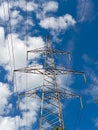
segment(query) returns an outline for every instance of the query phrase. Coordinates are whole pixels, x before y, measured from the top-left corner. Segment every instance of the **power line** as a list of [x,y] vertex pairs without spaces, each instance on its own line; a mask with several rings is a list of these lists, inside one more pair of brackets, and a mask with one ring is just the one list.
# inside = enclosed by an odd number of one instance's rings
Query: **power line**
[[[7,0],[7,8],[8,8],[9,19],[8,22],[9,22],[10,41],[11,40],[11,50],[10,50],[10,45],[9,45],[9,54],[11,58],[12,64],[13,64],[13,66],[11,66],[11,68],[13,72],[13,69],[15,69],[15,56],[14,56],[13,36],[12,36],[11,13],[10,13],[10,3],[9,0]],[[16,90],[17,90],[17,84],[16,84],[16,75],[14,73],[12,74],[12,82],[14,86],[16,85]],[[16,125],[17,125],[17,119],[15,115],[15,127],[17,129]],[[15,106],[15,110],[14,113],[16,115],[16,106]],[[8,42],[8,45],[10,42]],[[11,57],[11,54],[12,54],[12,57]],[[14,77],[14,80],[13,80],[13,77]],[[19,120],[19,117],[18,117],[18,120]],[[15,88],[14,91],[15,91]],[[10,52],[10,51],[12,51]],[[9,40],[9,39],[8,40]],[[20,124],[20,123],[19,123]]]
[[[28,24],[27,26],[28,18],[28,14],[27,10],[28,6],[27,4],[27,0],[26,1],[25,5],[26,3],[25,7],[26,5],[26,17],[25,30],[25,34],[26,32],[25,37],[25,52],[27,52],[27,48],[28,38]],[[27,90],[28,84],[28,74],[25,74],[26,82],[25,90],[26,88]],[[28,97],[27,99],[25,94],[26,101],[25,104],[25,112],[27,110],[28,104]],[[25,127],[27,124],[27,122],[28,118],[26,114],[26,122]],[[26,67],[27,65],[27,58],[26,60]],[[26,127],[25,128],[26,130]]]
[[10,33],[11,37],[11,48],[13,60],[13,67],[15,70],[15,61],[14,50],[13,41],[12,30],[11,19],[10,6],[9,0],[7,0],[8,5],[7,3],[8,8],[9,20]]
[[[11,57],[10,47],[9,43],[9,39],[7,37],[8,47],[9,59],[9,63],[11,71],[11,78],[12,76],[13,77],[13,73],[12,75],[13,70],[11,62],[12,58]],[[6,29],[8,25],[7,22],[6,16],[5,7],[3,1],[4,0],[2,0],[2,3],[4,16],[5,21],[4,19],[5,23]],[[6,42],[6,44],[7,44],[7,43]],[[10,70],[9,69],[9,71],[10,71]],[[12,79],[13,79],[13,78],[12,78]]]

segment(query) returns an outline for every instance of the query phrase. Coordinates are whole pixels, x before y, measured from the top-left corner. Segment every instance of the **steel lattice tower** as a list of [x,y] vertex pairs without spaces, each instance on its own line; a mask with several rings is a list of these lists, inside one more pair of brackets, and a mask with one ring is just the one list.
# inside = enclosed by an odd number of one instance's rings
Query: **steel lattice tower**
[[46,38],[46,46],[42,48],[27,51],[27,56],[28,58],[28,53],[43,53],[44,55],[44,61],[43,68],[41,68],[37,66],[30,66],[15,70],[13,71],[16,72],[21,72],[26,73],[39,74],[43,75],[44,80],[43,81],[43,85],[40,86],[34,89],[27,90],[18,94],[18,97],[23,96],[27,96],[31,97],[36,98],[36,94],[39,100],[41,100],[41,104],[40,119],[40,130],[52,130],[55,126],[59,128],[60,130],[64,130],[64,122],[62,114],[62,108],[61,99],[72,98],[80,98],[81,104],[82,108],[83,107],[80,95],[74,93],[68,89],[60,87],[58,85],[56,77],[58,75],[75,74],[82,74],[85,78],[85,73],[80,71],[70,70],[72,69],[67,69],[63,67],[58,67],[55,65],[54,54],[55,54],[59,53],[57,54],[68,55],[69,57],[70,53],[71,52],[60,51],[62,50],[57,50],[52,48],[52,44],[48,35]]

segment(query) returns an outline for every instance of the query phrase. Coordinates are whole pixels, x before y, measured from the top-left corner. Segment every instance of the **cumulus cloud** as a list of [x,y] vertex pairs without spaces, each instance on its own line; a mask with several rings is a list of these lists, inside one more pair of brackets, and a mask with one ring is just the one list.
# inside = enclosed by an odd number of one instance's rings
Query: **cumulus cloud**
[[[20,103],[20,111],[22,115],[22,117],[18,116],[20,115],[13,117],[9,116],[5,116],[5,117],[0,116],[0,129],[11,130],[18,130],[20,128],[24,129],[23,128],[25,127],[29,129],[31,129],[33,123],[35,123],[37,119],[37,113],[39,109],[40,105],[41,104],[37,101],[32,99],[33,98],[27,97],[29,98],[23,98]],[[28,103],[26,102],[29,101]]]
[[2,65],[7,64],[9,59],[8,52],[8,47],[7,49],[8,45],[6,45],[5,40],[5,32],[3,27],[0,27],[0,50],[1,48],[0,55],[0,65]]
[[47,17],[47,13],[52,13],[57,12],[59,5],[57,1],[45,1],[41,2],[38,2],[38,8],[36,11],[35,9],[36,17],[41,20],[42,19]]
[[[0,54],[1,52],[0,58],[1,58],[0,62],[0,66],[2,66],[5,70],[9,72],[8,74],[7,72],[6,78],[9,80],[11,80],[11,72],[10,74],[11,69],[9,65],[10,61],[12,65],[12,69],[14,69],[13,65],[13,61],[15,64],[15,66],[18,70],[18,68],[26,66],[26,51],[29,50],[30,50],[43,47],[44,46],[44,42],[42,38],[43,37],[28,37],[28,43],[26,43],[25,39],[20,39],[19,35],[15,33],[9,35],[5,37],[5,32],[3,27],[0,27],[1,36],[0,39],[1,43],[0,44],[0,50],[1,48]],[[20,127],[24,127],[25,126],[29,128],[31,127],[32,123],[35,123],[37,114],[37,111],[39,107],[37,100],[36,103],[32,98],[30,99],[29,97],[29,105],[31,105],[31,107],[28,106],[28,110],[26,113],[23,107],[22,110],[22,111],[24,110],[23,114],[22,112],[23,118],[18,117],[22,123]],[[26,88],[26,86],[25,82],[27,77],[25,75],[21,74],[17,74],[16,78],[17,86],[19,91],[23,91],[23,90],[36,87],[41,84],[42,84],[43,78],[42,76],[38,75],[29,75],[28,73],[28,88]],[[1,98],[0,107],[0,114],[6,113],[7,115],[11,109],[12,105],[10,103],[9,105],[9,100],[8,100],[11,95],[9,88],[7,84],[4,84],[0,83],[0,100]],[[1,116],[1,120],[0,127],[1,129],[5,128],[5,124],[7,126],[6,130],[11,130],[15,129],[15,118],[17,117],[11,117],[6,115],[6,117]],[[12,47],[12,43],[13,44],[14,58],[14,62],[13,60]],[[38,57],[37,58],[41,55],[34,55],[33,53],[32,58]],[[28,120],[29,118],[27,125],[26,123],[26,119],[28,116]],[[9,58],[8,47],[10,52],[10,56]],[[16,17],[18,12],[16,12],[15,11]],[[17,130],[19,126],[17,124]],[[29,60],[30,58],[32,56],[29,56]],[[32,87],[32,83],[33,81],[33,85]],[[22,84],[22,86],[19,85]],[[9,48],[8,46],[9,44]],[[39,79],[39,83],[38,81]],[[24,98],[23,100],[25,100]],[[32,118],[33,116],[33,120]],[[26,104],[25,105],[26,107]]]
[[9,89],[9,88],[8,84],[7,84],[0,82],[0,115],[5,114],[7,109],[6,108],[8,104],[8,98],[10,97],[11,93]]
[[[29,35],[28,39],[28,43],[26,43],[25,39],[23,40],[20,39],[18,34],[14,33],[15,34],[9,34],[6,38],[5,40],[5,32],[3,27],[0,27],[0,50],[1,48],[0,55],[0,65],[4,66],[10,62],[13,63],[12,58],[13,60],[12,47],[13,46],[15,65],[16,68],[23,66],[26,64],[26,50],[30,50],[42,47],[44,46],[44,42],[42,38],[40,36],[38,37],[30,37]],[[8,48],[10,52],[10,58],[9,55]],[[35,57],[34,55],[33,53],[33,57]]]
[[3,27],[0,27],[0,45],[5,43],[4,42],[5,36],[4,38],[5,34],[4,29]]
[[68,14],[66,14],[66,15],[58,17],[59,18],[52,17],[46,18],[40,21],[39,25],[44,28],[47,29],[49,28],[55,30],[63,30],[61,29],[65,30],[69,27],[74,25],[76,22],[74,18],[72,18],[72,16]]
[[[5,26],[6,25],[8,33],[10,31],[9,26],[11,26],[11,30],[12,32],[16,32],[16,30],[18,30],[17,33],[22,32],[23,35],[23,33],[25,28],[23,27],[24,25],[28,26],[27,29],[29,30],[31,26],[34,26],[33,19],[32,21],[32,16],[28,16],[27,21],[25,16],[24,18],[24,14],[20,13],[20,10],[23,10],[26,15],[26,9],[27,11],[27,12],[31,12],[35,10],[37,8],[37,4],[34,4],[36,3],[30,1],[26,3],[26,0],[22,1],[24,0],[20,1],[8,1],[10,2],[5,1],[0,4],[0,23]],[[18,29],[21,27],[21,30]],[[19,8],[21,9],[16,9]]]
[[2,2],[0,6],[0,18],[4,21],[9,19],[9,7],[7,2]]
[[27,3],[27,8],[26,5],[26,1],[20,1],[19,7],[23,9],[24,10],[30,11],[34,11],[37,7],[37,6],[38,5],[33,2],[32,1],[28,2]]
[[16,10],[15,10],[11,12],[11,17],[10,15],[11,19],[11,26],[15,28],[16,25],[20,23],[19,22],[23,21],[24,20],[22,15],[20,15],[20,11]]
[[25,11],[26,11],[26,10],[30,12],[35,10],[36,8],[37,10],[38,5],[32,1],[28,1],[28,2],[25,0],[20,0],[16,1],[11,1],[11,7],[18,7]]
[[[8,99],[10,98],[11,94],[10,89],[9,91],[9,86],[6,84],[0,82],[0,101],[1,99],[0,106],[0,129],[11,130],[15,129],[18,130],[19,127],[24,128],[24,126],[29,128],[30,129],[33,123],[35,123],[37,119],[37,113],[39,109],[40,105],[40,104],[41,103],[36,100],[32,98],[28,97],[22,98],[19,103],[20,103],[19,108],[21,109],[19,109],[22,115],[22,117],[19,115],[13,116],[15,117],[7,116],[8,112],[8,108],[11,112],[12,107],[11,103],[10,105]],[[3,117],[2,115],[4,114],[7,115]],[[18,123],[21,122],[21,124]]]
[[18,130],[16,126],[15,128],[15,119],[10,117],[0,117],[0,129],[3,130],[3,129],[6,130],[13,130],[17,129]]
[[43,9],[45,13],[50,12],[56,12],[58,9],[58,2],[54,1],[50,1],[43,4]]
[[[21,127],[25,126],[29,127],[33,125],[32,124],[36,122],[37,118],[35,117],[37,117],[37,113],[40,107],[40,102],[39,102],[36,100],[29,97],[27,98],[23,98],[23,99],[20,103],[20,110],[22,111],[23,119],[21,119],[22,121]],[[26,102],[29,101],[28,103]]]

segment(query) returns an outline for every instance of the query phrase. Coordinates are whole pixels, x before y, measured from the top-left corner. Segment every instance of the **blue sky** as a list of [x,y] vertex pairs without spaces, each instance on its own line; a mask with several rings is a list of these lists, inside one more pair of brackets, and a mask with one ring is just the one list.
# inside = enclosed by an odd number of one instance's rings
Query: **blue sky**
[[[83,98],[84,109],[81,109],[79,100],[75,99],[63,100],[63,114],[66,130],[98,130],[98,104],[96,104],[94,100],[98,97],[98,77],[97,79],[98,71],[98,22],[98,0],[42,0],[0,0],[0,130],[31,130],[39,130],[39,124],[40,102],[31,98],[23,98],[20,103],[20,111],[18,111],[17,106],[17,95],[14,94],[17,92],[23,91],[27,89],[34,88],[42,84],[44,78],[40,75],[21,74],[19,73],[15,74],[15,78],[14,85],[12,81],[13,77],[13,70],[23,67],[27,65],[26,60],[26,51],[29,50],[42,47],[45,45],[45,39],[47,34],[50,35],[52,43],[54,48],[61,49],[71,52],[72,60],[70,65],[67,58],[68,57],[61,57],[66,61],[62,61],[60,56],[55,64],[65,65],[71,69],[85,71],[87,80],[85,84],[85,82],[82,75],[70,75],[63,77],[59,77],[58,83],[59,87],[61,86],[66,87],[73,90],[77,93],[81,95]],[[33,54],[28,56],[33,63],[35,59],[40,59],[40,54],[35,55]],[[37,62],[38,66],[42,67],[41,63]]]

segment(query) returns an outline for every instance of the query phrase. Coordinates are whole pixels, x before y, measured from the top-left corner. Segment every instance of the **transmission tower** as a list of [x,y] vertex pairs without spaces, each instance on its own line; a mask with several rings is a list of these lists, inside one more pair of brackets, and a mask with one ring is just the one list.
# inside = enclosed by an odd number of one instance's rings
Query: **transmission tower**
[[62,106],[61,101],[62,99],[73,98],[80,98],[80,102],[82,107],[83,107],[80,95],[76,94],[68,89],[64,88],[58,86],[57,79],[57,75],[75,74],[79,74],[84,76],[85,78],[85,73],[80,71],[77,71],[65,68],[60,66],[56,66],[55,61],[54,54],[67,55],[70,57],[70,52],[67,52],[59,50],[53,49],[52,44],[48,35],[46,38],[46,43],[45,47],[37,49],[27,51],[27,59],[29,53],[37,53],[44,54],[44,62],[43,67],[35,66],[30,66],[14,70],[14,72],[30,73],[35,74],[39,74],[43,75],[43,84],[40,86],[34,89],[30,89],[23,92],[18,93],[18,97],[25,96],[36,98],[37,98],[42,101],[41,102],[40,120],[40,130],[52,130],[55,126],[59,128],[60,130],[64,130],[64,122],[62,112]]

